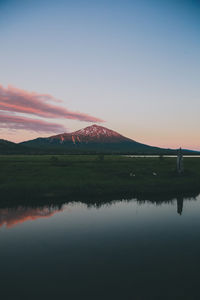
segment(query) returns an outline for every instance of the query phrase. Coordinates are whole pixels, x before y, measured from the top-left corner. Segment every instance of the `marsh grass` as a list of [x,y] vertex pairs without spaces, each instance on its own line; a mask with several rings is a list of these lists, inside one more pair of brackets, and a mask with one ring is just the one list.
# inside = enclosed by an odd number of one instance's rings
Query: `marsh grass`
[[200,158],[184,158],[184,174],[178,175],[176,171],[176,158],[157,157],[153,158],[141,157],[108,156],[104,155],[103,159],[96,155],[46,155],[36,156],[10,155],[8,156],[0,156],[0,186],[1,198],[24,197],[28,198],[37,197],[101,197],[122,197],[147,196],[163,194],[181,194],[200,191]]

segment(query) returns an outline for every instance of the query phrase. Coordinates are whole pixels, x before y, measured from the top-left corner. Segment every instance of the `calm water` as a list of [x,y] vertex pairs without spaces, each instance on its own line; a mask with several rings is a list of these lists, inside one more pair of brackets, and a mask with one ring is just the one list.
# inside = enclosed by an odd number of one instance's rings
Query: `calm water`
[[149,202],[125,201],[117,201],[107,204],[89,206],[83,203],[70,203],[58,207],[52,206],[6,208],[0,208],[0,291],[1,299],[126,299],[200,299],[200,196],[195,199],[174,199],[170,202],[157,204]]

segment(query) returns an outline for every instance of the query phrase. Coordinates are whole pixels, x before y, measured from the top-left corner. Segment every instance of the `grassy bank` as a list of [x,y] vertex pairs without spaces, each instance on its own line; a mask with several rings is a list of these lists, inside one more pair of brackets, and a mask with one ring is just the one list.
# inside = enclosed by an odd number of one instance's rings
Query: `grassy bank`
[[108,197],[118,199],[122,197],[143,197],[175,195],[181,195],[195,193],[200,191],[200,158],[184,158],[184,172],[181,176],[176,173],[176,158],[132,158],[119,156],[77,155],[50,156],[46,155],[42,156],[35,156],[11,155],[9,156],[0,156],[0,183],[1,201],[16,201],[15,199],[25,198],[28,201],[33,198],[64,198],[69,199],[89,197]]

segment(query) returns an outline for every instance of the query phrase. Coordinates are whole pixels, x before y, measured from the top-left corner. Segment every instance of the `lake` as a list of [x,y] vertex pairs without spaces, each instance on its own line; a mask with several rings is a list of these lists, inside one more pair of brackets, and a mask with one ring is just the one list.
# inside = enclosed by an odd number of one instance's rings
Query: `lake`
[[151,201],[124,200],[95,204],[76,202],[66,203],[58,206],[54,205],[26,207],[0,207],[0,283],[1,299],[112,299],[200,299],[199,285],[200,275],[200,195],[194,199],[184,198],[173,199],[167,202],[161,200],[157,202]]

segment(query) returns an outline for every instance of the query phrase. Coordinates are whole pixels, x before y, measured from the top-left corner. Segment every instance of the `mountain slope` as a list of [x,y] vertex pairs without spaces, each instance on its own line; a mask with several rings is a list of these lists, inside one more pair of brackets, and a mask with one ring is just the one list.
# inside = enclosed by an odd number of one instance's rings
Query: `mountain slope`
[[121,153],[144,154],[174,154],[177,152],[175,150],[165,149],[149,146],[135,141],[125,137],[114,131],[101,126],[93,125],[71,133],[65,133],[57,135],[52,136],[47,138],[38,138],[33,140],[27,141],[22,143],[23,145],[37,149],[41,151],[52,153],[93,153]]
[[6,140],[0,139],[0,154],[19,154],[24,153],[26,152],[26,148],[21,145],[17,144],[14,143]]

